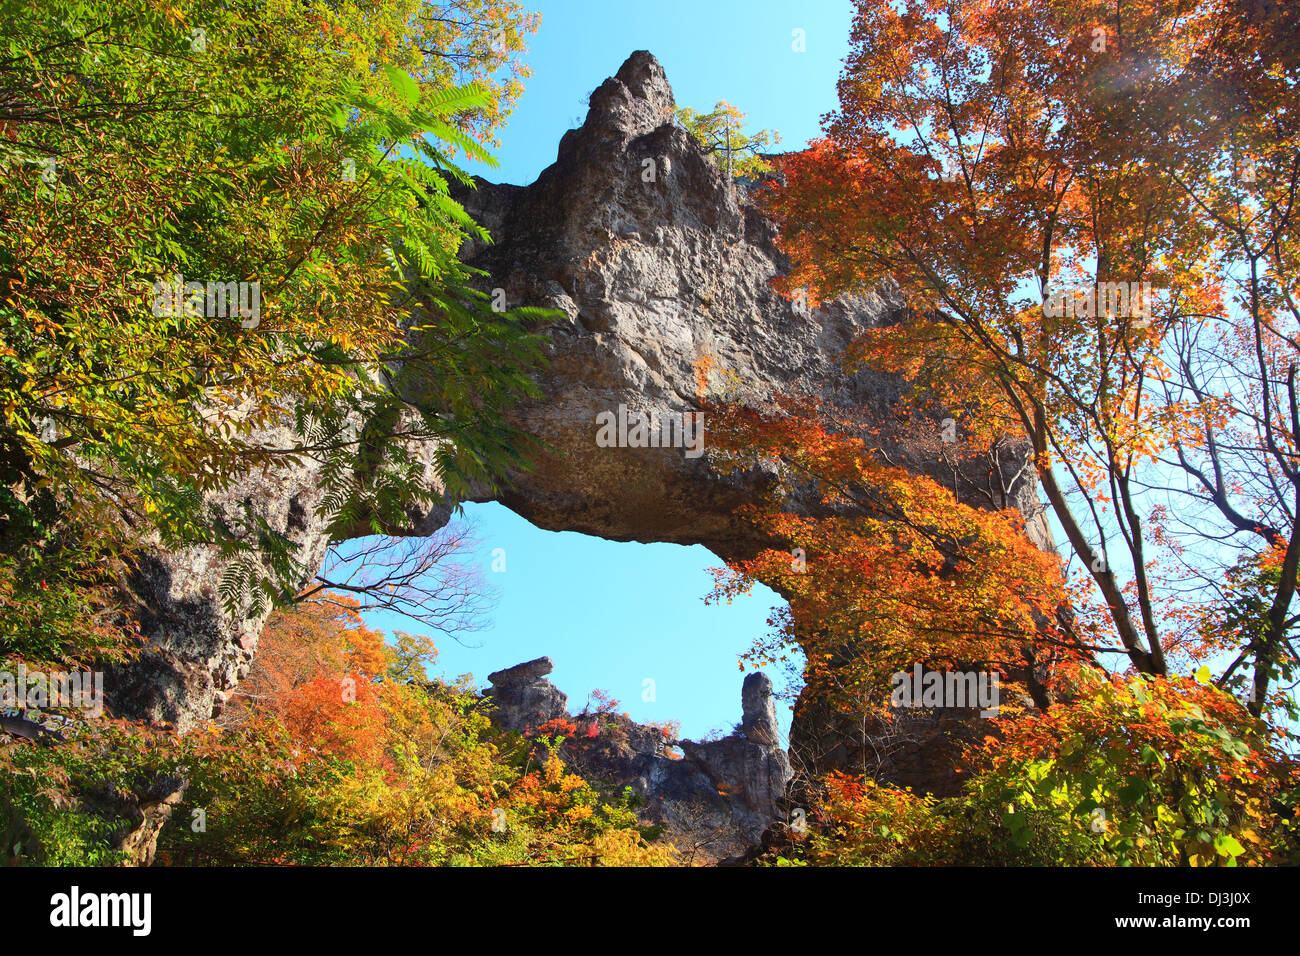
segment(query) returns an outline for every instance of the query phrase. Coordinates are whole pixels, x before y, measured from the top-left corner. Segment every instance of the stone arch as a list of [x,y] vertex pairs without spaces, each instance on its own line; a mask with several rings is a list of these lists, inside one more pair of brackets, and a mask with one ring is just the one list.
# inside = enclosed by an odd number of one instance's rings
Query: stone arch
[[[703,544],[724,560],[749,557],[765,544],[734,512],[768,483],[761,470],[719,475],[710,468],[708,453],[690,458],[679,448],[597,448],[595,415],[620,409],[684,412],[697,408],[695,365],[706,354],[763,391],[813,394],[849,419],[884,424],[903,387],[895,377],[869,370],[847,375],[836,360],[858,334],[889,319],[896,307],[885,293],[842,298],[809,310],[779,296],[768,283],[787,266],[775,243],[775,229],[753,203],[748,187],[733,188],[685,130],[672,121],[673,95],[661,65],[641,50],[592,93],[586,122],[562,136],[556,160],[528,187],[478,182],[456,196],[496,239],[492,245],[468,244],[461,256],[488,274],[487,288],[504,290],[507,304],[555,308],[564,316],[548,329],[550,365],[540,378],[542,397],[512,411],[513,422],[548,445],[531,472],[515,475],[496,499],[542,529],[586,532],[614,540]],[[151,648],[139,662],[112,675],[109,704],[119,713],[175,722],[182,728],[213,713],[249,665],[263,621],[226,619],[216,597],[222,563],[215,547],[148,554],[135,583]],[[304,565],[318,568],[330,543],[314,510],[320,496],[311,468],[243,478],[212,502],[217,509],[249,505],[298,544]],[[1005,464],[1006,502],[1029,516],[1029,533],[1040,547],[1051,547],[1050,535],[1039,513],[1035,478],[1022,459]],[[427,534],[446,524],[450,508],[411,512],[407,526],[393,533]],[[890,455],[919,472],[932,467],[899,439]],[[656,161],[653,183],[641,176],[645,158]]]

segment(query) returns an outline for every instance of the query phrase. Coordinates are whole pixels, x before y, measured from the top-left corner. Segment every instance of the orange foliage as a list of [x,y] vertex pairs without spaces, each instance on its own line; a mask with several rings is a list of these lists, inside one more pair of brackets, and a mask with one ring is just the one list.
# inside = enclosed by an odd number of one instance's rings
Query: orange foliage
[[[807,658],[805,679],[826,691],[832,683],[857,698],[880,691],[888,674],[919,661],[1006,669],[1022,661],[1021,643],[1036,641],[1065,599],[1057,557],[1038,550],[1025,536],[1023,518],[1013,510],[994,512],[966,505],[935,481],[883,463],[861,440],[832,432],[793,403],[780,401],[776,409],[764,412],[729,404],[709,408],[714,456],[721,466],[753,460],[780,461],[784,483],[814,482],[829,514],[811,518],[782,511],[779,495],[764,506],[747,506],[740,512],[788,550],[769,549],[716,573],[713,600],[729,599],[757,579],[789,596],[790,614],[780,621],[775,641],[754,650],[750,658],[762,664],[781,659],[783,646],[792,641],[802,646]],[[846,504],[858,513],[842,514]]]
[[281,701],[283,724],[293,739],[309,749],[361,763],[376,763],[383,757],[387,723],[377,686],[358,673],[338,675],[321,675],[295,687],[285,700]]
[[[1300,318],[1293,174],[1300,136],[1294,101],[1296,63],[1277,42],[1297,21],[1279,5],[1251,12],[1233,2],[1069,0],[858,0],[837,110],[825,119],[825,137],[786,157],[763,196],[793,267],[775,285],[811,301],[879,289],[902,308],[849,349],[848,364],[900,374],[914,386],[902,404],[915,421],[950,415],[980,451],[1007,436],[1022,441],[1076,565],[1072,644],[1100,647],[1143,674],[1165,675],[1217,651],[1225,685],[1248,691],[1253,710],[1294,679],[1294,603],[1300,572],[1296,408],[1300,403]],[[1226,601],[1216,585],[1230,570],[1257,566],[1260,552],[1276,553],[1279,572],[1245,605]],[[1139,306],[1129,296],[1142,282],[1153,290]],[[1230,617],[1230,632],[1206,625]]]
[[305,748],[349,760],[372,762],[381,759],[386,718],[381,705],[380,687],[374,680],[387,672],[388,656],[382,633],[366,628],[357,611],[357,602],[350,597],[335,595],[313,598],[274,613],[264,629],[253,668],[234,694],[235,705],[224,721],[228,724],[271,719],[280,721],[295,741]]

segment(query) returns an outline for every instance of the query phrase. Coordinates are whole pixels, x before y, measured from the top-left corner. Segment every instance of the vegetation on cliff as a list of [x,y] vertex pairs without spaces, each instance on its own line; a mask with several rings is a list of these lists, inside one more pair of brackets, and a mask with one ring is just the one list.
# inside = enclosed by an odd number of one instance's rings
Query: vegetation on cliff
[[[760,191],[792,266],[778,286],[802,307],[885,288],[897,310],[847,350],[845,365],[897,374],[901,389],[886,436],[834,418],[803,395],[747,395],[707,362],[699,369],[713,468],[769,474],[771,495],[740,510],[769,548],[717,571],[715,601],[763,581],[790,598],[748,660],[765,665],[805,654],[804,725],[830,738],[841,764],[797,752],[796,806],[762,858],[778,864],[1266,865],[1297,862],[1296,593],[1300,578],[1300,349],[1294,201],[1300,166],[1295,54],[1273,39],[1297,25],[1293,13],[1224,2],[1076,0],[860,0],[837,112],[810,149],[781,157]],[[382,534],[429,501],[454,501],[526,464],[530,441],[504,413],[533,390],[539,309],[496,310],[458,255],[489,237],[451,196],[459,155],[483,160],[526,75],[517,57],[537,18],[507,0],[134,0],[53,0],[38,7],[5,3],[0,96],[0,669],[101,667],[133,660],[143,644],[130,586],[144,548],[217,541],[230,564],[220,581],[220,605],[251,618],[276,605],[252,668],[217,719],[188,733],[106,717],[42,726],[17,718],[0,742],[0,852],[13,862],[63,864],[665,865],[681,860],[638,821],[634,800],[574,771],[630,725],[604,712],[509,733],[493,725],[470,681],[430,680],[433,642],[414,634],[387,643],[327,581],[307,594],[294,544],[253,512],[216,514],[208,496],[287,461],[318,468],[328,532]],[[901,785],[887,748],[904,707],[889,685],[910,668],[995,675],[1002,699],[948,734],[960,754],[949,793],[918,794]],[[741,114],[725,104],[677,118],[737,176],[764,174],[766,133],[741,134]],[[1045,490],[1051,519],[1014,508],[1029,476]],[[1052,528],[1063,534],[1067,559],[1035,546]]]
[[528,738],[494,728],[472,683],[432,681],[424,675],[437,654],[429,640],[404,634],[391,646],[342,599],[314,599],[275,613],[265,631],[257,663],[222,719],[185,735],[114,721],[82,725],[64,746],[18,748],[7,758],[9,812],[25,826],[11,835],[21,860],[45,865],[127,863],[127,851],[112,849],[122,821],[100,809],[91,794],[114,789],[137,795],[151,779],[174,774],[188,784],[156,838],[157,863],[200,865],[664,865],[673,859],[667,846],[648,843],[628,794],[599,792],[566,768],[557,755],[570,728],[550,727]]
[[[837,111],[810,149],[784,156],[764,198],[794,267],[779,285],[809,303],[891,282],[902,303],[897,315],[848,349],[848,366],[897,371],[910,385],[895,409],[903,442],[845,437],[843,424],[791,398],[715,403],[714,434],[736,462],[775,465],[777,495],[752,517],[793,551],[772,550],[719,572],[719,598],[761,579],[792,593],[790,611],[754,656],[776,661],[797,643],[808,655],[807,677],[847,738],[855,722],[890,723],[888,672],[920,660],[934,669],[996,671],[1033,711],[1005,707],[967,747],[969,781],[962,797],[937,803],[839,774],[815,783],[822,815],[804,859],[823,862],[1279,863],[1296,858],[1296,591],[1300,566],[1300,319],[1295,288],[1296,60],[1274,41],[1295,25],[1289,14],[1229,3],[1039,3],[859,2]],[[1029,548],[1008,505],[1018,447],[1024,449],[1067,549],[1064,563]],[[784,514],[779,494],[809,481],[822,493],[827,517]],[[892,454],[932,463],[933,479],[892,465]]]

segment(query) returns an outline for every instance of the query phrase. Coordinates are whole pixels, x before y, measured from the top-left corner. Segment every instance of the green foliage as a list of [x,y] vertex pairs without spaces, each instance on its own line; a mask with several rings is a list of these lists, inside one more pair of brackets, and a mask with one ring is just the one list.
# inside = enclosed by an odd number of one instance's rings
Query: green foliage
[[1284,864],[1296,859],[1297,766],[1266,741],[1263,728],[1239,703],[1216,690],[1187,681],[1126,681],[1080,673],[1073,697],[1044,715],[1007,722],[1003,736],[978,753],[975,773],[959,796],[941,800],[833,773],[824,780],[807,840],[797,843],[789,856],[793,861],[830,865],[1043,865],[1226,866]]
[[1254,673],[1238,665],[1226,671],[1216,681],[1217,685],[1247,700],[1254,700],[1258,693],[1257,682],[1273,689],[1262,702],[1262,713],[1293,727],[1300,719],[1300,706],[1293,691],[1297,674],[1295,657],[1282,646],[1275,646],[1268,640],[1274,612],[1273,603],[1282,579],[1282,565],[1254,556],[1243,556],[1226,572],[1218,599],[1199,614],[1200,634],[1210,649],[1230,654],[1232,647],[1253,649]]
[[1051,820],[1056,834],[1074,834],[1068,843],[1078,862],[1102,861],[1127,865],[1229,865],[1276,862],[1288,853],[1286,825],[1278,823],[1295,810],[1287,806],[1297,767],[1277,749],[1273,733],[1230,696],[1187,679],[1120,680],[1081,671],[1073,696],[1041,718],[1025,722],[994,748],[985,773],[971,791],[973,806],[1015,805],[1020,814],[1006,814],[1001,821],[1016,848],[1033,848],[1039,839],[1025,817]]
[[139,635],[117,606],[115,584],[120,562],[111,542],[98,539],[57,511],[50,493],[43,491],[28,499],[20,498],[8,483],[0,483],[0,666],[8,666],[20,658],[35,668],[122,660],[131,655],[139,645]]
[[781,141],[779,132],[765,129],[748,134],[744,132],[746,114],[725,101],[719,101],[711,112],[701,113],[689,107],[679,107],[676,111],[676,118],[700,143],[705,150],[713,155],[731,177],[752,178],[771,171],[772,166],[759,155]]
[[126,862],[126,853],[113,847],[113,837],[130,829],[117,796],[143,792],[156,777],[160,767],[171,765],[177,737],[122,722],[106,720],[83,724],[63,744],[17,743],[0,746],[0,831],[5,837],[0,857],[12,863],[46,866],[92,866],[115,865]]
[[[413,0],[363,2],[56,0],[39,8],[10,1],[0,7],[7,47],[0,51],[0,289],[0,436],[7,482],[23,500],[46,494],[57,513],[125,546],[156,532],[169,544],[217,540],[233,561],[222,588],[227,607],[277,601],[301,578],[284,541],[256,521],[209,514],[203,495],[255,471],[322,460],[338,525],[382,525],[402,517],[402,506],[492,481],[525,461],[526,437],[504,425],[503,409],[534,390],[529,377],[540,351],[525,325],[545,316],[538,310],[493,313],[456,255],[465,238],[487,238],[448,193],[451,180],[466,181],[452,155],[492,162],[481,143],[501,116],[503,88],[485,75],[446,66],[444,53],[487,71],[505,63],[534,21],[511,3],[460,3],[505,42],[503,52],[487,53],[487,39]],[[239,315],[211,284],[241,282],[258,312]],[[204,284],[205,297],[169,299],[161,293],[175,276]],[[11,500],[0,520],[22,521]],[[432,445],[435,470],[419,468]]]

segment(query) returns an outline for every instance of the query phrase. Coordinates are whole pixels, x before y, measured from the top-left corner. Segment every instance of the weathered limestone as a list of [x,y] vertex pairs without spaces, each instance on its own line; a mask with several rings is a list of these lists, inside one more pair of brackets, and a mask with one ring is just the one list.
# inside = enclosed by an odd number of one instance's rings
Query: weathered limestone
[[544,677],[554,669],[550,657],[542,657],[489,675],[490,687],[486,694],[492,697],[495,706],[493,721],[505,729],[527,732],[553,719],[564,717],[567,713],[567,696]]

